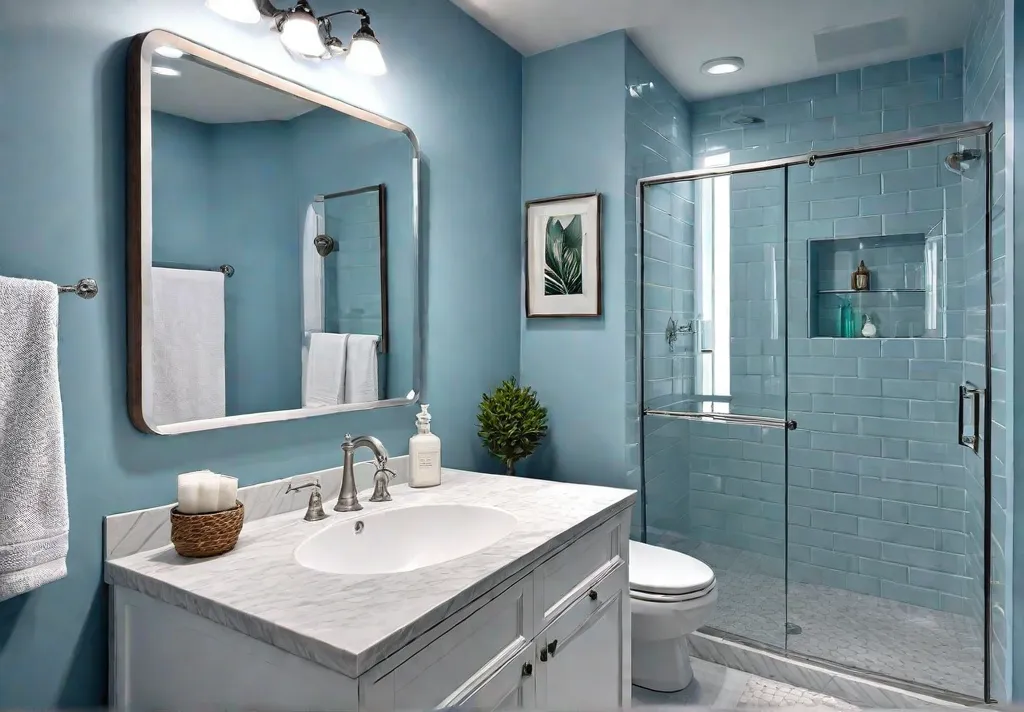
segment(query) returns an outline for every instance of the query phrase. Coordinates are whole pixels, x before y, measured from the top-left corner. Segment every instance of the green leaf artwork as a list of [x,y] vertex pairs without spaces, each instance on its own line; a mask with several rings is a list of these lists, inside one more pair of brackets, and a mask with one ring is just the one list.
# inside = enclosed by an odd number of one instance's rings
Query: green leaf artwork
[[583,295],[582,253],[583,235],[582,216],[578,214],[570,216],[555,216],[548,218],[545,239],[545,295]]

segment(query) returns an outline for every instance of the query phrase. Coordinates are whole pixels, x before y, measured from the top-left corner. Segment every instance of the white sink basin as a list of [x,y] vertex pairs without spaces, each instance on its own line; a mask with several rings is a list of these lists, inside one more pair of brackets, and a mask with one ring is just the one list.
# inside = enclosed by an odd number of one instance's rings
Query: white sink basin
[[494,507],[454,505],[424,505],[385,510],[346,519],[310,537],[296,548],[295,557],[299,564],[310,569],[339,574],[382,574],[406,572],[445,562],[474,553],[492,545],[509,534],[518,522],[515,516]]

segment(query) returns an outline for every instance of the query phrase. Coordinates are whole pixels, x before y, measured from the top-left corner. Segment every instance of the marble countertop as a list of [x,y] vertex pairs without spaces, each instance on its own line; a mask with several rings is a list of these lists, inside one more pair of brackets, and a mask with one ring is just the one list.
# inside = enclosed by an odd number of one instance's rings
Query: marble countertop
[[[332,513],[333,502],[324,501],[330,515],[324,522],[304,522],[299,510],[246,523],[234,551],[211,559],[189,559],[178,556],[170,545],[107,561],[104,569],[107,583],[132,589],[203,617],[355,679],[412,640],[491,589],[632,504],[636,496],[633,491],[446,470],[440,487],[418,490],[402,485],[392,488],[392,503],[368,503],[369,492],[359,493],[365,510],[353,513]],[[492,546],[465,557],[411,572],[382,575],[339,575],[302,568],[294,559],[294,550],[302,541],[325,528],[381,510],[418,504],[473,504],[497,507],[517,516],[518,524],[511,534]]]

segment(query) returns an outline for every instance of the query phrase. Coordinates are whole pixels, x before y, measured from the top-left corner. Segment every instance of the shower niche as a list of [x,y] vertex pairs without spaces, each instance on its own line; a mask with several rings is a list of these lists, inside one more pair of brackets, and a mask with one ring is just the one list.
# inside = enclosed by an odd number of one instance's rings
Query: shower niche
[[[809,337],[848,338],[866,338],[862,334],[866,320],[875,326],[873,338],[898,338],[943,337],[944,250],[943,237],[918,234],[810,240],[808,244]],[[869,272],[868,289],[856,289],[854,276],[862,262]],[[847,315],[846,309],[852,310],[852,316]]]

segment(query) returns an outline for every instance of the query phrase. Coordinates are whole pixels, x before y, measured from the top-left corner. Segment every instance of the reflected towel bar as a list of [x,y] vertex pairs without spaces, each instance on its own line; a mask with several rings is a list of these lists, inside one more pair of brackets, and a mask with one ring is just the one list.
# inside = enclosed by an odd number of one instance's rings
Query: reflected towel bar
[[231,264],[224,264],[217,267],[210,267],[168,262],[161,263],[153,263],[152,267],[160,268],[177,269],[201,271],[209,271],[220,272],[224,274],[225,278],[230,278],[235,274],[235,270]]
[[716,421],[728,424],[745,425],[792,430],[797,430],[797,422],[793,420],[749,415],[702,412],[691,412],[644,409],[644,415],[676,418],[695,421]]
[[89,278],[80,279],[75,285],[68,285],[58,286],[58,293],[61,294],[73,293],[84,299],[93,299],[98,293],[98,286],[96,280]]

